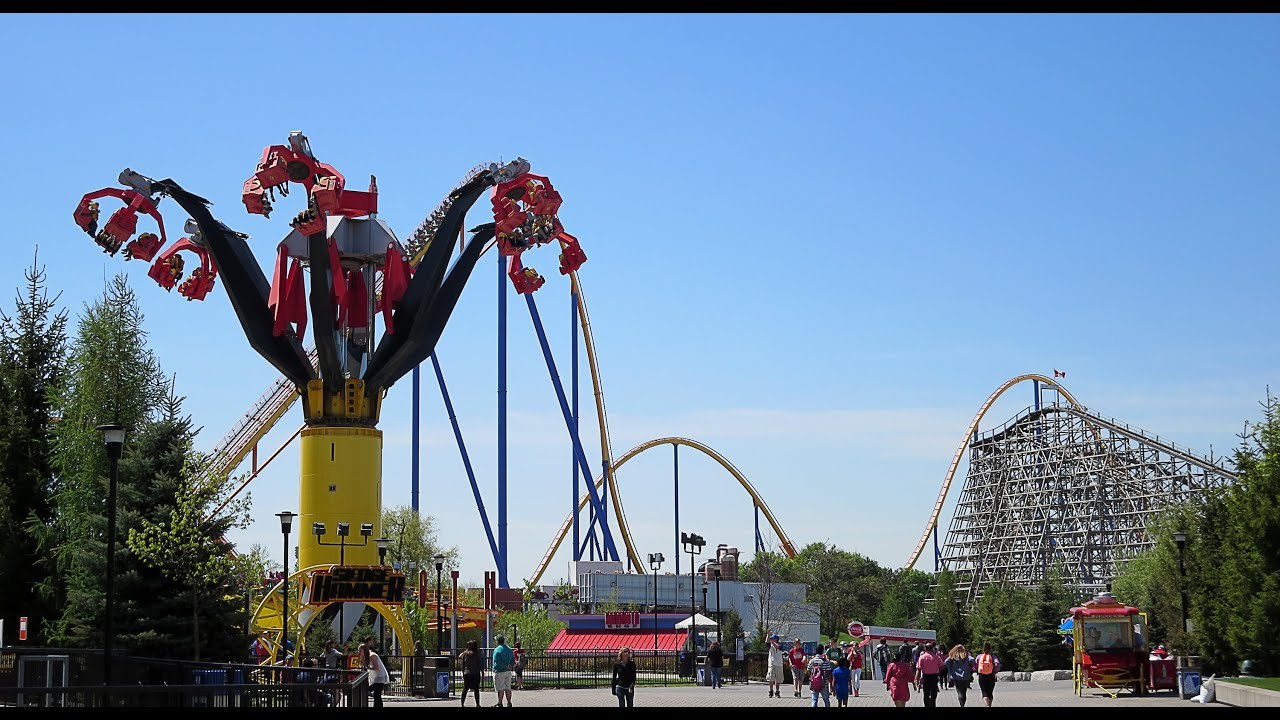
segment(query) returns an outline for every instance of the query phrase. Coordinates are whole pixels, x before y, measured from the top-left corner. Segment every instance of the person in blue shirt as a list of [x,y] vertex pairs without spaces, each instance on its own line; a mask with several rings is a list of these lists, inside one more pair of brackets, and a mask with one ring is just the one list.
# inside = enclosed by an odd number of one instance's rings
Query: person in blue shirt
[[494,686],[498,697],[498,701],[495,707],[503,707],[503,700],[505,696],[507,707],[511,707],[512,678],[514,665],[514,652],[505,643],[505,638],[502,634],[495,637],[497,645],[492,652],[492,668],[494,675]]
[[832,672],[832,683],[837,702],[837,707],[847,707],[850,693],[852,676],[848,661],[846,657],[840,657],[837,661],[837,665]]

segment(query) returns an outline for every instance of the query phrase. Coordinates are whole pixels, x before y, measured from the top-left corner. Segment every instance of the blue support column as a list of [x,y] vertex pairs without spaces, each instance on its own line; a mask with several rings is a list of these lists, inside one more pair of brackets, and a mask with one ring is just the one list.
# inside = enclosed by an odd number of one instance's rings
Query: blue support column
[[675,577],[680,578],[680,555],[682,551],[680,540],[679,505],[679,499],[678,444],[673,442],[673,462],[674,468],[673,481],[675,536]]
[[411,505],[414,515],[418,514],[420,509],[419,501],[420,479],[420,365],[414,367],[412,371],[412,407],[411,422],[412,430],[411,453]]
[[492,530],[474,472],[444,378],[441,366],[434,351],[430,357],[449,419],[451,423],[477,507],[496,566],[501,564],[501,555]]
[[933,539],[935,563],[935,572],[939,572],[941,568],[940,558],[941,559],[940,549],[938,543],[938,527],[936,522],[933,527]]
[[760,506],[753,501],[754,515],[755,549],[756,552],[761,552],[764,547],[760,530]]
[[498,586],[505,589],[509,587],[507,573],[507,495],[506,491],[507,471],[506,443],[507,437],[506,396],[507,391],[506,382],[506,260],[500,253],[496,252],[498,273],[498,356],[497,360],[498,376],[498,445],[497,449],[498,527],[498,549],[499,561],[497,565]]
[[618,562],[619,556],[603,510],[602,502],[590,478],[589,464],[583,450],[577,427],[573,420],[564,389],[560,379],[532,293],[527,293],[525,298],[562,413],[573,443],[575,454],[583,474],[588,479],[586,485],[593,505],[599,518],[604,547],[604,559]]
[[[572,352],[571,357],[572,411],[575,428],[579,422],[578,353],[577,333],[578,329],[578,306],[576,289],[571,288],[571,340]],[[573,561],[581,561],[581,544],[578,507],[579,489],[579,470],[577,464],[573,461],[571,452],[572,478],[572,489],[571,505],[573,532]],[[586,478],[587,482],[591,482],[591,478]]]

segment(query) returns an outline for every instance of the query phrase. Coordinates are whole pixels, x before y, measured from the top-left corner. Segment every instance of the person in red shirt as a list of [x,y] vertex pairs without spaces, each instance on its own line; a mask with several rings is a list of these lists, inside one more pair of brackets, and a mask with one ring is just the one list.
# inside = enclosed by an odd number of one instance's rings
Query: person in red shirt
[[794,638],[793,645],[787,652],[787,656],[792,668],[794,687],[794,697],[801,697],[801,688],[804,680],[803,677],[806,666],[806,656],[800,638]]
[[1165,659],[1168,657],[1168,653],[1163,644],[1159,644],[1150,654],[1151,659]]
[[863,660],[862,651],[859,645],[855,642],[846,643],[846,655],[851,673],[851,681],[852,693],[854,697],[859,697],[860,681],[863,665]]

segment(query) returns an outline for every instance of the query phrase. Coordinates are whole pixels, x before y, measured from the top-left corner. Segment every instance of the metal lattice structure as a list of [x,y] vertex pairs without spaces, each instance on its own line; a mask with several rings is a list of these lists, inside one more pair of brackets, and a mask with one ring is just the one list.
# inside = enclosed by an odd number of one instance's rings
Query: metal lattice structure
[[1117,563],[1153,546],[1147,525],[1164,508],[1198,498],[1204,490],[1235,482],[1235,476],[1213,458],[1206,458],[1119,421],[1100,416],[1074,403],[1028,408],[999,428],[973,437],[969,444],[969,470],[940,554],[942,566],[958,574],[958,589],[971,604],[990,585],[1003,582],[1024,586],[1037,585],[1055,564],[1063,567],[1074,585],[1089,595],[1105,589],[1115,576]]

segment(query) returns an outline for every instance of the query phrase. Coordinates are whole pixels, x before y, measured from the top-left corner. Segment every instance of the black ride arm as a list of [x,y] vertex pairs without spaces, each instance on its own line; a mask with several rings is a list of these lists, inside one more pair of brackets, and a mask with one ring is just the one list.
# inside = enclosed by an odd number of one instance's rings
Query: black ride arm
[[209,201],[185,190],[170,178],[152,183],[152,191],[169,195],[194,219],[212,255],[223,284],[251,347],[297,387],[305,389],[309,380],[316,377],[302,345],[291,331],[279,336],[273,334],[274,319],[268,306],[269,285],[257,261],[242,236],[214,218],[208,209]]

